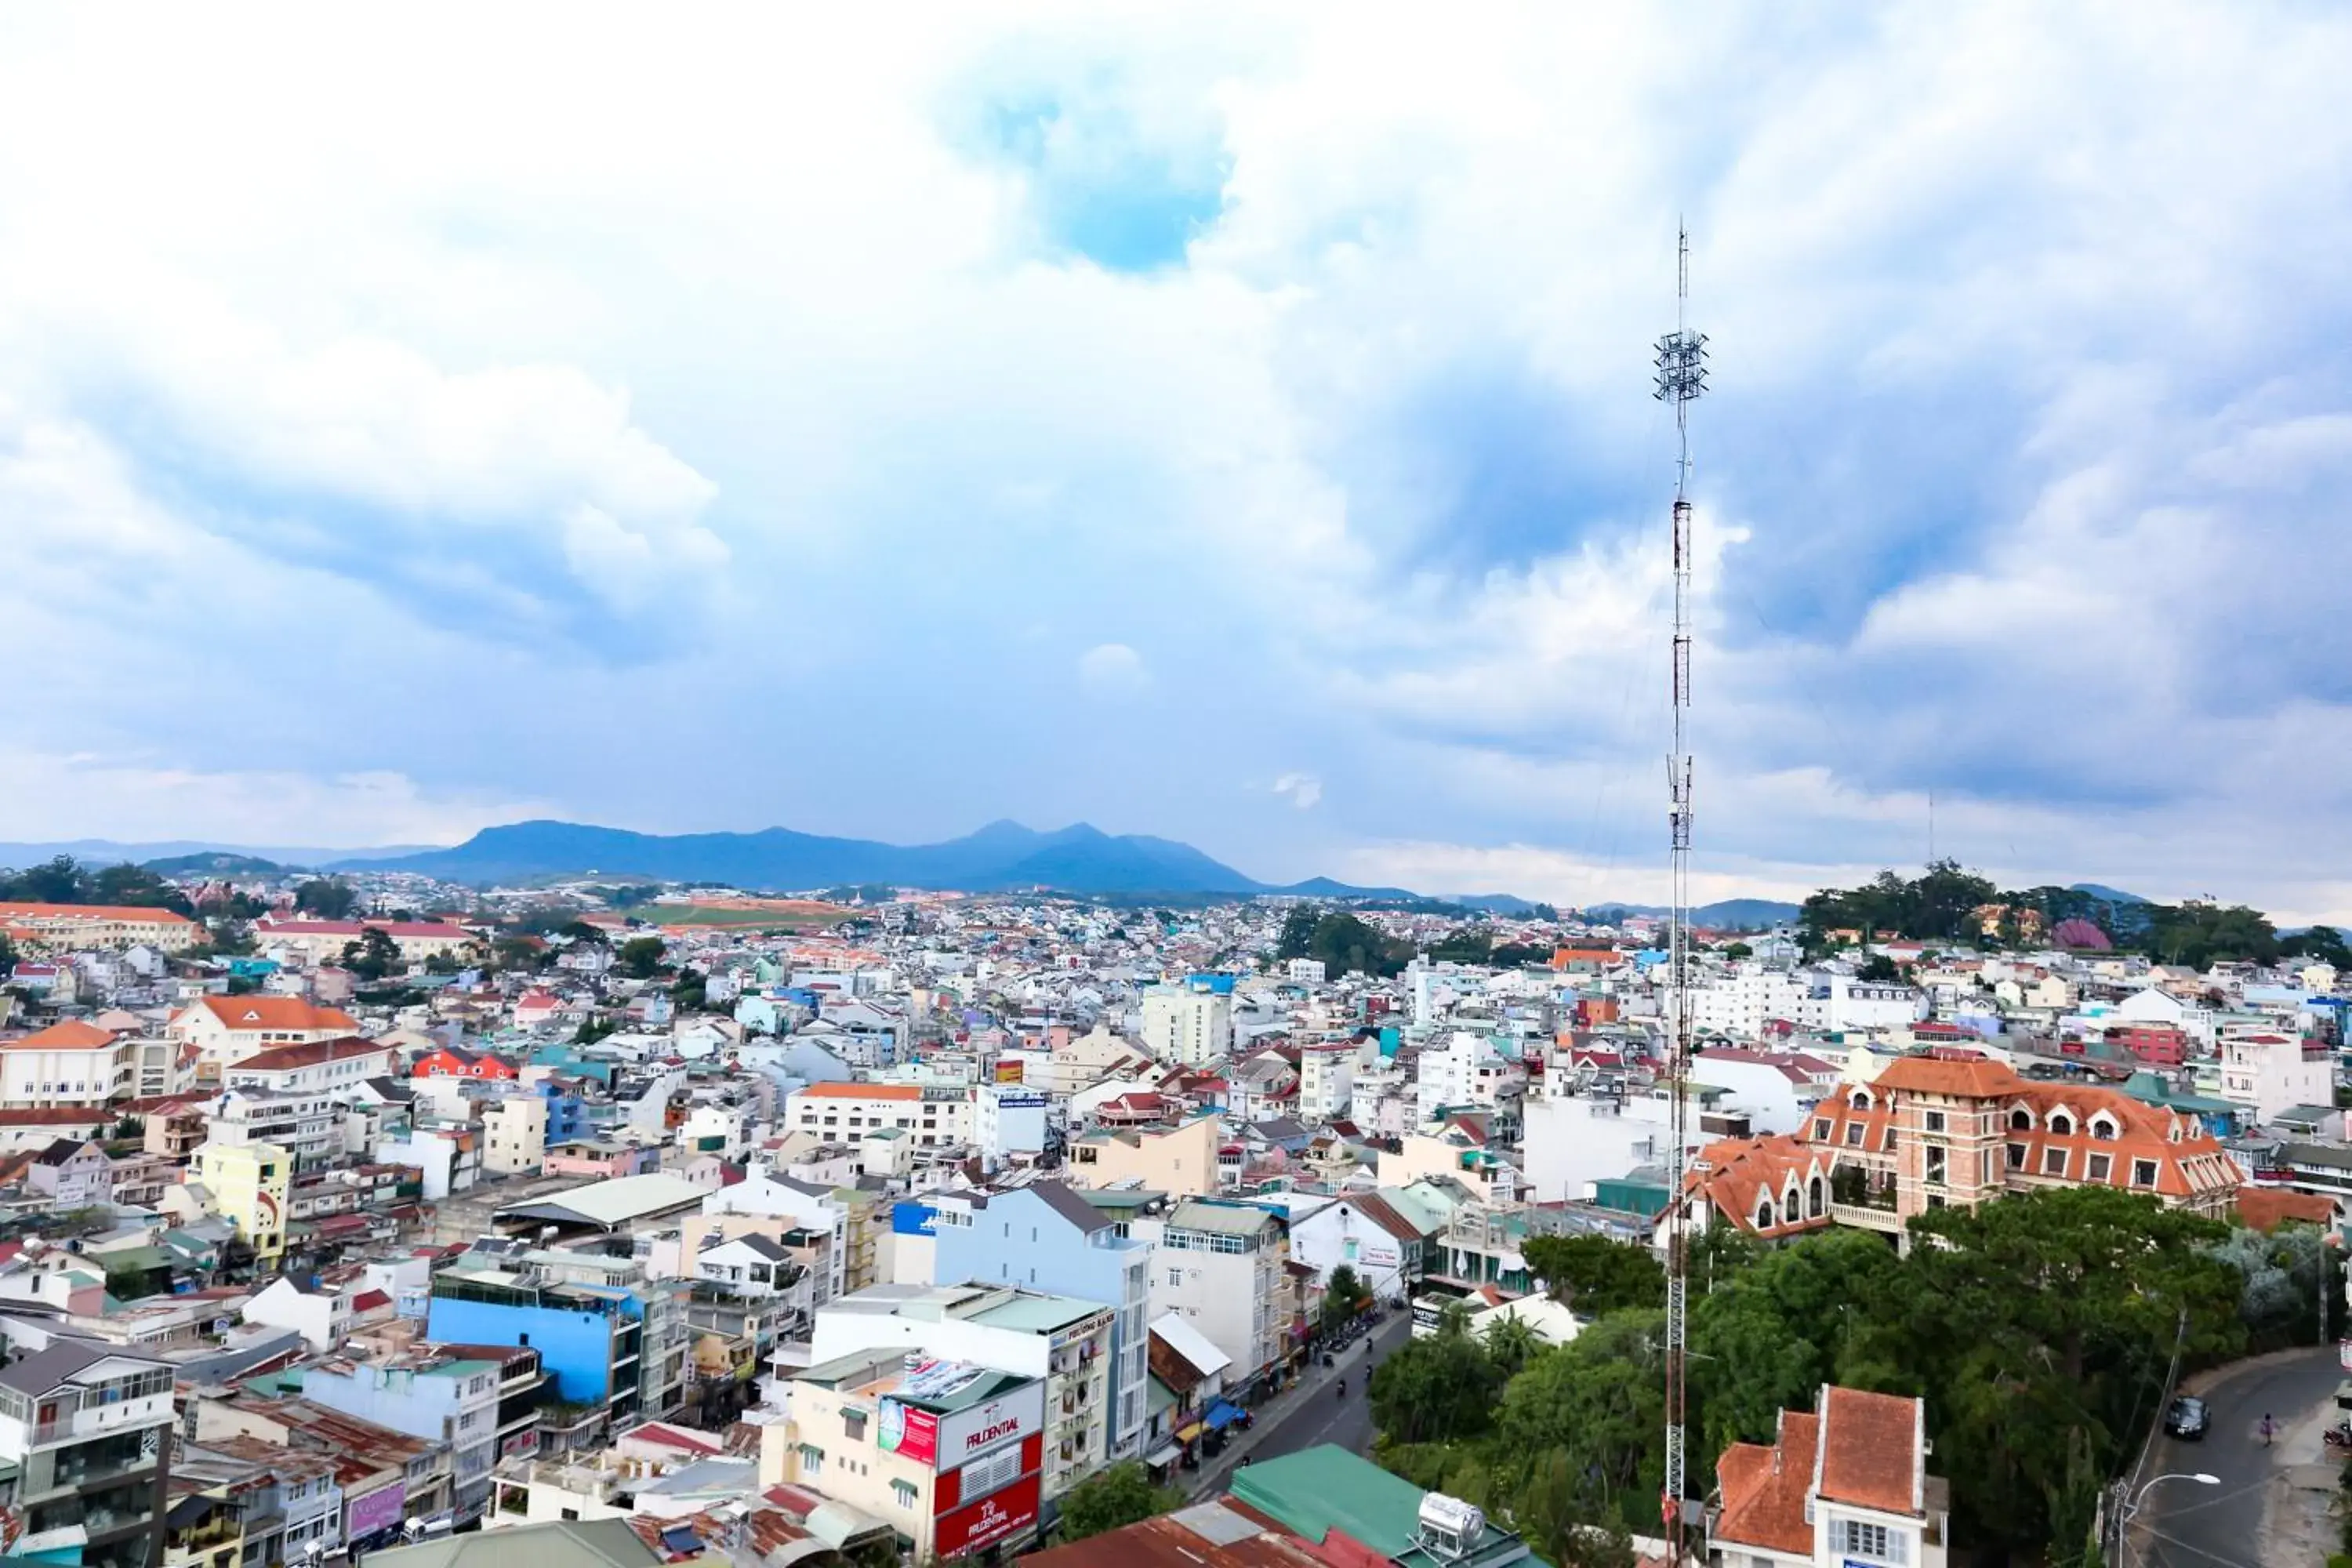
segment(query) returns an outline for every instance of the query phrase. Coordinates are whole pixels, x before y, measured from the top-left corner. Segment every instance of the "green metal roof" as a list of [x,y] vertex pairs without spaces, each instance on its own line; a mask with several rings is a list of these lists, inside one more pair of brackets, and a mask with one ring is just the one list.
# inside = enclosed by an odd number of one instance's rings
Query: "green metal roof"
[[[1320,1546],[1334,1528],[1391,1559],[1413,1565],[1435,1562],[1414,1542],[1423,1489],[1346,1449],[1328,1443],[1234,1470],[1230,1485],[1233,1496]],[[1496,1568],[1531,1558],[1524,1542],[1489,1523],[1477,1549],[1458,1562],[1473,1568]]]
[[1060,1296],[1024,1296],[971,1315],[970,1321],[1016,1331],[1050,1332],[1111,1310],[1101,1303]]

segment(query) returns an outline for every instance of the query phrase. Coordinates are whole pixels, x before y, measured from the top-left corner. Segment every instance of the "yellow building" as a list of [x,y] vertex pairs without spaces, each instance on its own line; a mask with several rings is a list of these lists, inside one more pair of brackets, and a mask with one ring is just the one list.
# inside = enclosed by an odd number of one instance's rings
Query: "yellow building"
[[1219,1188],[1217,1156],[1223,1127],[1219,1117],[1205,1113],[1174,1129],[1088,1132],[1074,1144],[1066,1174],[1075,1185],[1107,1188],[1130,1179],[1149,1190],[1181,1196],[1213,1194]]
[[225,1145],[208,1142],[194,1151],[186,1180],[205,1185],[211,1194],[215,1213],[233,1221],[239,1239],[253,1248],[257,1271],[272,1268],[285,1250],[288,1203],[294,1160],[290,1152],[275,1144]]

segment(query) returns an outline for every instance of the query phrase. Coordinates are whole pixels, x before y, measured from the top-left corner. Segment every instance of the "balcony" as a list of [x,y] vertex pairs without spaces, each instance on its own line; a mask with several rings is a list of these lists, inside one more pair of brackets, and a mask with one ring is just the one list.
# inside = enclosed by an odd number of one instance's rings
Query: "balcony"
[[1832,1202],[1828,1208],[1829,1216],[1836,1224],[1872,1230],[1889,1235],[1903,1235],[1906,1229],[1906,1222],[1890,1207]]

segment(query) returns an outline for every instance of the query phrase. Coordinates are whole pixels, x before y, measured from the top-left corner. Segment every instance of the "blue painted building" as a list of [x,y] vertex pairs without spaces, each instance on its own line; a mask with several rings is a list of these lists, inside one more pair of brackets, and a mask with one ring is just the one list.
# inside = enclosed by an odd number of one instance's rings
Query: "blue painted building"
[[546,1446],[559,1449],[594,1446],[641,1417],[662,1414],[644,1409],[645,1302],[636,1291],[618,1286],[545,1281],[495,1267],[458,1265],[434,1277],[425,1337],[440,1343],[517,1346],[533,1349],[552,1385],[554,1401],[542,1418]]
[[546,1142],[549,1147],[590,1136],[584,1100],[580,1093],[551,1079],[541,1079],[535,1087],[547,1104]]
[[[1113,1310],[1110,1439],[1113,1459],[1136,1457],[1140,1451],[1147,1417],[1150,1245],[1122,1234],[1124,1226],[1061,1183],[1055,1182],[1000,1192],[961,1192],[939,1194],[933,1205],[934,1279],[938,1284],[1003,1283],[1101,1304]],[[922,1214],[893,1212],[894,1229],[923,1225]]]

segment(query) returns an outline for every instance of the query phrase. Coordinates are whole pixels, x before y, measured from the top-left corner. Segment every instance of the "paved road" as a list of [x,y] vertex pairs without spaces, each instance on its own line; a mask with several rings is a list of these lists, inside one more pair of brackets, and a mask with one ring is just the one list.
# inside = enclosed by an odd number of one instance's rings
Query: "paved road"
[[[2142,1479],[2168,1472],[2209,1473],[2221,1478],[2218,1487],[2171,1479],[2151,1489],[2138,1518],[2138,1555],[2129,1558],[2132,1568],[2299,1568],[2306,1562],[2315,1568],[2325,1558],[2283,1537],[2263,1538],[2266,1510],[2273,1510],[2273,1523],[2294,1506],[2295,1488],[2317,1467],[2332,1463],[2319,1434],[2334,1418],[2333,1394],[2343,1373],[2332,1346],[2265,1358],[2226,1372],[2202,1390],[2213,1417],[2209,1436],[2196,1443],[2159,1436]],[[2277,1426],[2273,1443],[2265,1447],[2259,1428],[2266,1412]]]
[[[1255,1459],[1275,1458],[1322,1444],[1336,1444],[1359,1453],[1369,1451],[1374,1434],[1364,1388],[1370,1368],[1410,1338],[1411,1314],[1400,1309],[1384,1320],[1371,1338],[1372,1349],[1368,1356],[1361,1340],[1338,1357],[1340,1365],[1327,1372],[1317,1359],[1307,1378],[1273,1405],[1260,1409],[1253,1429],[1188,1481],[1196,1496],[1222,1489],[1228,1474],[1244,1454]],[[1349,1387],[1344,1400],[1337,1394],[1334,1384],[1344,1374]]]

